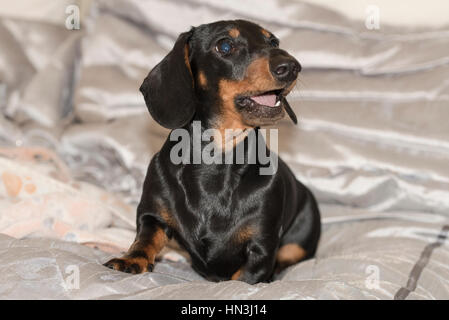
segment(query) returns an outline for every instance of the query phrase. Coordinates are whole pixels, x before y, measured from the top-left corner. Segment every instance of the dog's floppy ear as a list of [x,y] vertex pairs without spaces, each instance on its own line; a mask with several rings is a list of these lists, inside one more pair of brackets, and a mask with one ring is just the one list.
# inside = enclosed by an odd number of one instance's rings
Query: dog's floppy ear
[[191,120],[195,112],[195,102],[194,83],[189,60],[189,47],[188,42],[193,32],[193,30],[183,33],[179,36],[173,48],[161,62],[154,67],[145,79],[140,88],[149,111],[153,118],[161,125],[170,129],[180,128]]

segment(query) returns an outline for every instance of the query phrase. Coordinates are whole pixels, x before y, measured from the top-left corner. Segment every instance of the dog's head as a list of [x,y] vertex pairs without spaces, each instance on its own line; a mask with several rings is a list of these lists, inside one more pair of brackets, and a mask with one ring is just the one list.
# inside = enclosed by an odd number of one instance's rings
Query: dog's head
[[163,60],[152,70],[144,81],[140,89],[144,96],[148,109],[155,120],[164,127],[172,129],[182,127],[191,121],[196,112],[198,118],[220,128],[241,129],[273,124],[284,116],[286,110],[296,124],[296,118],[285,98],[294,86],[301,67],[297,60],[279,47],[279,41],[272,33],[253,23],[242,20],[234,21],[221,21],[196,27],[180,35],[173,48]]

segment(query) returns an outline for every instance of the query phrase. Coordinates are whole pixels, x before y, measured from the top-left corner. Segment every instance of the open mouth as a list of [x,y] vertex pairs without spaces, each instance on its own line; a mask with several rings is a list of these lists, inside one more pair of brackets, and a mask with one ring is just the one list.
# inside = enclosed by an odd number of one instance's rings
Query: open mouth
[[287,101],[285,97],[288,93],[289,92],[284,89],[277,89],[263,92],[251,93],[235,98],[235,104],[252,117],[269,118],[275,119],[282,118],[283,114],[283,109],[285,110],[294,124],[297,124],[297,117],[293,110]]
[[282,89],[277,89],[275,90],[268,91],[260,94],[237,97],[236,102],[240,107],[259,107],[277,108],[281,106],[282,94]]

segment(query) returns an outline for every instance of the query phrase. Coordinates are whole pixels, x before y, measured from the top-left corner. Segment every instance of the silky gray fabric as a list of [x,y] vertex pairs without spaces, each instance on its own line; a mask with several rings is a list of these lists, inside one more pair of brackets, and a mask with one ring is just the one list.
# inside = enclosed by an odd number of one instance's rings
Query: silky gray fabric
[[[293,267],[278,282],[253,286],[234,282],[215,284],[198,282],[191,271],[185,282],[148,274],[135,277],[113,273],[112,285],[120,289],[111,289],[97,278],[75,293],[51,289],[56,282],[46,284],[48,297],[95,298],[108,297],[161,298],[393,298],[400,287],[406,287],[409,275],[427,245],[435,242],[443,227],[449,223],[449,27],[437,29],[409,29],[382,25],[381,30],[367,31],[363,21],[352,21],[330,10],[291,0],[268,0],[258,11],[245,1],[171,0],[96,0],[80,30],[70,31],[55,23],[0,17],[0,142],[2,146],[40,145],[55,149],[68,164],[74,176],[119,194],[134,206],[138,202],[146,168],[152,155],[160,148],[168,133],[150,118],[138,89],[145,75],[168,51],[178,34],[191,26],[216,20],[241,18],[253,20],[279,36],[282,46],[299,60],[303,68],[297,86],[288,98],[300,120],[297,127],[285,118],[279,125],[279,152],[298,178],[313,190],[322,208],[325,227],[317,258]],[[433,250],[429,261],[408,298],[449,298],[448,244],[444,242]],[[85,249],[67,244],[67,255],[87,260],[86,274],[110,274],[97,264],[101,259]],[[4,297],[16,297],[27,286],[22,274],[0,278]],[[368,289],[366,268],[371,265],[380,267],[381,286],[376,289]],[[24,251],[31,242],[6,239],[0,247],[8,253],[12,242]],[[1,268],[11,269],[8,265],[15,255],[1,256]],[[42,254],[53,255],[52,247],[42,239]],[[30,263],[34,266],[40,258],[37,254]],[[65,259],[63,254],[61,260],[52,260],[51,267]]]
[[[217,283],[208,282],[195,273],[185,261],[173,262],[166,260],[158,262],[153,273],[133,275],[107,269],[100,264],[113,256],[78,244],[46,239],[33,239],[17,240],[0,234],[0,297],[11,299],[207,299],[393,299],[398,291],[408,283],[411,271],[426,245],[434,243],[440,234],[439,226],[443,219],[431,215],[408,213],[397,213],[397,217],[366,217],[349,221],[340,221],[326,225],[316,258],[289,268],[273,282],[250,285],[237,281],[228,281]],[[414,274],[418,281],[418,287],[407,295],[407,299],[447,299],[449,295],[448,271],[449,252],[446,248],[437,248],[421,273]],[[337,210],[356,215],[350,209],[324,206],[324,213]],[[75,266],[78,280],[73,281]]]

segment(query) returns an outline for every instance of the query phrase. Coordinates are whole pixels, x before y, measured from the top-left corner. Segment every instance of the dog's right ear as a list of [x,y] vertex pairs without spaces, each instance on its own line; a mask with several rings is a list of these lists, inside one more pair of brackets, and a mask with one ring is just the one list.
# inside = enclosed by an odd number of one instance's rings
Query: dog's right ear
[[179,36],[173,48],[161,62],[154,67],[145,79],[140,88],[149,111],[153,118],[161,125],[170,129],[180,128],[189,122],[192,118],[195,112],[195,101],[194,82],[190,66],[189,55],[189,40],[194,30],[191,31],[183,33]]

